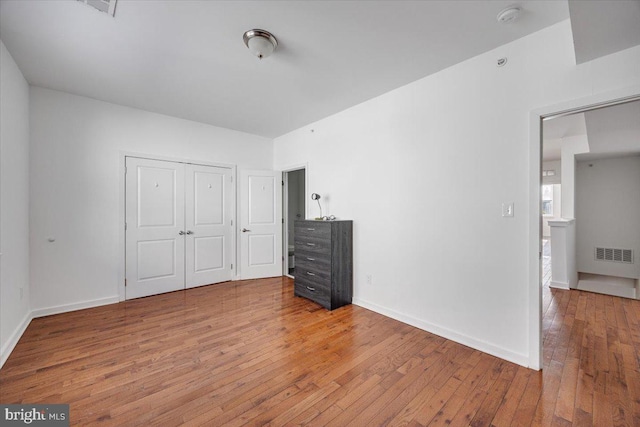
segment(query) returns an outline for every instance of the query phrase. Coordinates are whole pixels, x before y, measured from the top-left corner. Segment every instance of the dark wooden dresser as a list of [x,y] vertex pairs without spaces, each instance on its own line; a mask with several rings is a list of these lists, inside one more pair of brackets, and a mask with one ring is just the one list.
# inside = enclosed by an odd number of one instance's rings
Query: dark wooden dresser
[[296,296],[304,297],[312,300],[330,310],[352,303],[353,283],[353,262],[352,258],[353,222],[349,220],[323,221],[306,220],[296,220],[295,225],[295,251],[294,292]]

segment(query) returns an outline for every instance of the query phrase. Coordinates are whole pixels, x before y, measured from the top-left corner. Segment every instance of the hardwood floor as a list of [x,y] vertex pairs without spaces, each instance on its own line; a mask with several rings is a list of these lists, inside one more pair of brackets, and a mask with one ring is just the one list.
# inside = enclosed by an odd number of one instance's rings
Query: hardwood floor
[[353,305],[330,312],[304,299],[294,297],[292,281],[286,277],[220,284],[33,320],[0,373],[0,403],[70,403],[72,425],[239,425],[402,425],[507,426],[550,425],[640,425],[640,302],[577,291],[544,290],[544,372],[536,372],[455,343]]

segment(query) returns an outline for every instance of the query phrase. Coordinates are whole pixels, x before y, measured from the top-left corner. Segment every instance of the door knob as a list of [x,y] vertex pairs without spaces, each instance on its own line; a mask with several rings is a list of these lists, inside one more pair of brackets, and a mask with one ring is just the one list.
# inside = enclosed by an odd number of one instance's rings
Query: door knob
[[190,230],[189,229],[186,233],[187,235],[191,235],[195,233],[194,232]]
[[243,227],[241,231],[244,233],[252,231],[251,230],[244,228]]
[[186,233],[185,232],[181,230],[180,232],[179,230],[179,235],[185,235]]

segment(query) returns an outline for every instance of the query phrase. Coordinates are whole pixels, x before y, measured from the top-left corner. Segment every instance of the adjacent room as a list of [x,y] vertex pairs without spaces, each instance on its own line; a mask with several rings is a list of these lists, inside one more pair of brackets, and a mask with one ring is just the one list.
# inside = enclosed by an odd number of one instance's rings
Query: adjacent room
[[409,425],[500,426],[523,425],[640,425],[640,0],[472,1],[276,1],[0,0],[0,403],[2,423],[31,412],[61,417],[70,425]]
[[631,101],[550,119],[543,124],[543,163],[542,180],[543,254],[557,261],[551,267],[550,286],[561,289],[577,289],[640,300],[640,265],[635,256],[640,250],[640,148],[640,101]]

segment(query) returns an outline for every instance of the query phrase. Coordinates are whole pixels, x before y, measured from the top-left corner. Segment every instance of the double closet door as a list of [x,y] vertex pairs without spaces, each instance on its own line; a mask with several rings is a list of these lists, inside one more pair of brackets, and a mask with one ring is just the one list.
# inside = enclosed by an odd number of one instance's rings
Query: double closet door
[[232,276],[233,244],[233,210],[234,196],[231,169],[227,168],[127,157],[126,166],[126,299],[130,299],[230,280]]

